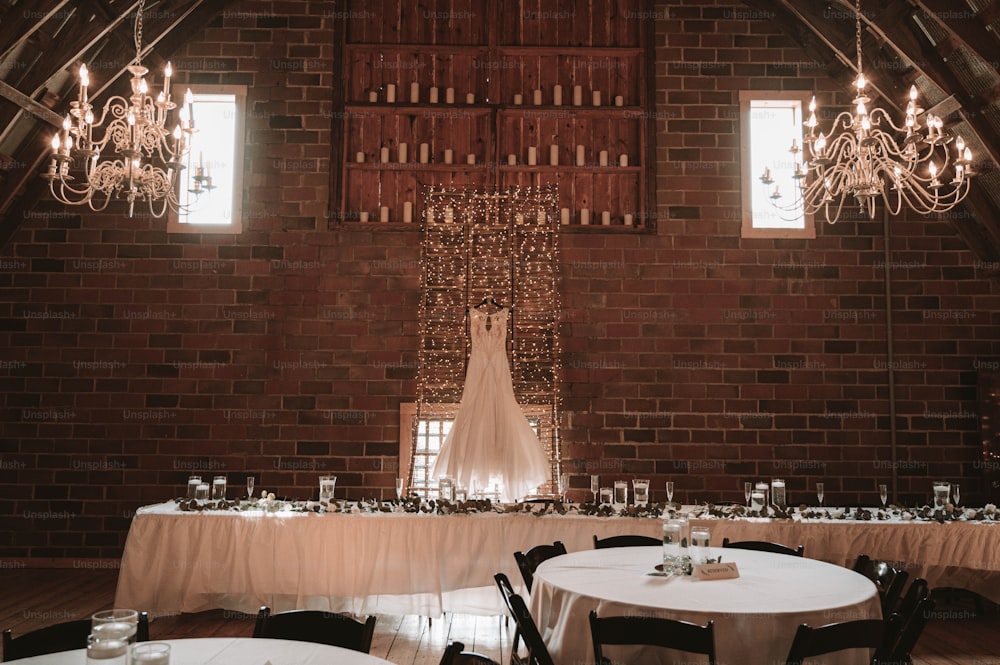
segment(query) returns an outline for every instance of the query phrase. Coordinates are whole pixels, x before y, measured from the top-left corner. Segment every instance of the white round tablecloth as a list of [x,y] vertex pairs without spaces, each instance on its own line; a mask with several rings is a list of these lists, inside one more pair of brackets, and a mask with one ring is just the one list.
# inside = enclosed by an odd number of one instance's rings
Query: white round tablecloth
[[[254,638],[201,638],[197,639],[151,640],[171,645],[170,665],[265,665],[268,661],[272,665],[356,665],[391,665],[388,661],[363,653],[339,647],[289,640]],[[86,649],[81,649],[15,660],[20,665],[83,665],[86,661]]]
[[[535,573],[529,608],[557,665],[568,665],[594,662],[588,616],[595,609],[599,616],[636,615],[659,616],[704,625],[712,619],[719,665],[771,665],[784,662],[798,626],[804,622],[814,627],[851,620],[882,618],[876,586],[863,576],[845,568],[806,558],[734,549],[715,548],[713,553],[738,564],[740,578],[724,580],[699,580],[685,576],[661,577],[648,575],[663,558],[659,546],[586,550],[544,561]],[[662,663],[669,652],[655,647],[607,647],[606,654],[628,663]],[[868,663],[868,653],[857,650],[832,654],[819,662],[841,665]]]

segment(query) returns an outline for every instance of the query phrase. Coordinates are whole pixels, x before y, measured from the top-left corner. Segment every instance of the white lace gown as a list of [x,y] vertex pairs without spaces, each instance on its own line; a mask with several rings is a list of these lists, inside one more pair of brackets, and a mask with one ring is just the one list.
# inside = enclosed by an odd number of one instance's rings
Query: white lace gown
[[471,351],[462,398],[455,420],[443,443],[432,472],[433,477],[451,476],[458,486],[492,491],[491,482],[501,482],[501,501],[509,502],[526,496],[550,478],[550,465],[546,454],[515,398],[506,350],[506,334],[510,310],[503,308],[491,315],[475,309],[470,312]]

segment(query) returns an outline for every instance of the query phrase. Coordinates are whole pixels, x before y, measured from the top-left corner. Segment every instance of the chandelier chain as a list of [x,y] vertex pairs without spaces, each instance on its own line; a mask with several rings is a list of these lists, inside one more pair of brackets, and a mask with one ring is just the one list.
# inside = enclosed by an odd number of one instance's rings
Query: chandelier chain
[[143,33],[143,17],[145,0],[140,0],[140,1],[137,11],[135,26],[135,33],[136,59],[136,63],[139,64],[141,60],[141,52]]
[[856,45],[857,69],[859,76],[862,72],[862,38],[861,15],[861,0],[856,0],[855,8],[856,28]]

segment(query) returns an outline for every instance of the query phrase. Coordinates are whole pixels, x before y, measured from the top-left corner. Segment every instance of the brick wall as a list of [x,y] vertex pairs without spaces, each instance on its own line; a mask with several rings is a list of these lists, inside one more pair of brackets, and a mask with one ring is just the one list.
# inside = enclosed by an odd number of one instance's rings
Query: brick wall
[[[252,472],[261,488],[297,497],[313,491],[320,471],[337,474],[339,496],[391,495],[397,463],[398,403],[415,398],[420,232],[355,229],[325,219],[331,116],[331,22],[309,1],[247,2],[205,28],[173,61],[193,81],[249,84],[247,224],[239,237],[168,235],[161,220],[80,213],[48,203],[38,205],[0,255],[0,552],[5,556],[74,557],[118,555],[134,508],[179,495],[190,470],[226,473],[234,484]],[[884,274],[892,277],[900,499],[925,499],[932,476],[961,480],[967,502],[983,501],[978,465],[977,372],[1000,357],[998,289],[944,219],[892,219],[891,260],[884,262],[881,222],[846,221],[820,228],[814,241],[740,240],[737,95],[740,88],[839,90],[769,22],[737,3],[718,0],[658,9],[656,55],[657,233],[634,235],[566,232],[563,237],[564,458],[578,500],[588,496],[589,476],[653,478],[656,500],[666,479],[676,480],[680,500],[741,499],[743,480],[786,476],[793,501],[807,500],[816,479],[826,480],[828,502],[875,502],[877,482],[887,482],[891,472]]]

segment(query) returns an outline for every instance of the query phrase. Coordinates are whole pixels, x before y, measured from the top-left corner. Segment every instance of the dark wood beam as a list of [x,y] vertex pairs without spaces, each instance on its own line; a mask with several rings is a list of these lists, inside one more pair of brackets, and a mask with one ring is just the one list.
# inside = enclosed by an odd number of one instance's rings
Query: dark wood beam
[[[989,62],[995,57],[998,49],[998,41],[996,35],[987,30],[984,23],[972,15],[972,11],[964,2],[961,8],[956,8],[954,0],[909,0],[945,30],[955,40],[978,55],[980,59]],[[968,19],[959,19],[954,16],[964,11],[970,15]]]
[[28,9],[22,2],[5,13],[0,21],[0,57],[6,56],[19,46],[27,41],[47,22],[57,15],[60,11],[69,12],[73,9],[65,9],[70,0],[36,0]]
[[23,111],[34,115],[48,123],[57,127],[61,127],[63,118],[49,108],[22,93],[1,80],[0,81],[0,95],[10,101],[19,106]]

